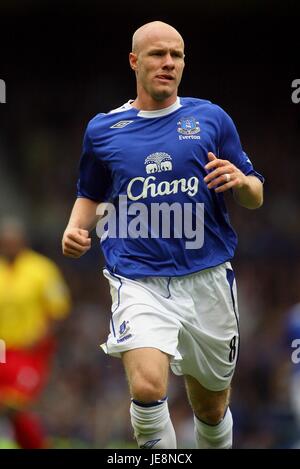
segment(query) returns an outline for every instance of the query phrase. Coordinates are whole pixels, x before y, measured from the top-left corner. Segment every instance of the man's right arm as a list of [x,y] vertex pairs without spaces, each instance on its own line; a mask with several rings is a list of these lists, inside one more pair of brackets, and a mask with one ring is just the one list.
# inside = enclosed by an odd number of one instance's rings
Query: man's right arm
[[73,258],[79,258],[89,250],[91,246],[91,238],[89,237],[89,233],[95,226],[99,218],[96,214],[98,203],[90,199],[81,197],[76,200],[72,211],[69,222],[62,238],[62,251],[65,256]]

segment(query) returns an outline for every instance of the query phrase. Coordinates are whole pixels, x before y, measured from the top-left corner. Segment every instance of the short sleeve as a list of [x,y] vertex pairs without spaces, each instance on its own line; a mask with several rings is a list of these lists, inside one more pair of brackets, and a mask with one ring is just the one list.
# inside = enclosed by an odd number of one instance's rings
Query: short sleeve
[[238,133],[236,128],[232,120],[228,114],[220,108],[222,113],[221,118],[221,129],[219,147],[219,157],[223,159],[227,159],[242,171],[246,175],[253,175],[257,177],[263,184],[265,178],[259,173],[255,170],[250,159],[247,154],[243,151]]
[[87,198],[99,202],[107,201],[111,188],[111,177],[105,165],[95,156],[92,143],[88,133],[88,129],[87,129],[84,136],[82,152],[79,167],[79,178],[77,184],[77,197]]

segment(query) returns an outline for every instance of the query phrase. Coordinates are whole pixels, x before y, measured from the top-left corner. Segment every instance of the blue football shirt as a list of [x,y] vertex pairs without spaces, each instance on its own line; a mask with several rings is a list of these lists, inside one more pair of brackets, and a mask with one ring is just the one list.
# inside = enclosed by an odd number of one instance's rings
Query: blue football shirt
[[[101,243],[107,268],[111,271],[129,278],[136,278],[148,276],[181,276],[212,267],[232,259],[237,243],[237,237],[230,223],[223,196],[208,188],[203,180],[207,173],[204,167],[208,162],[208,151],[212,152],[221,158],[229,160],[246,175],[256,175],[263,183],[263,177],[255,171],[249,158],[242,149],[239,137],[233,121],[223,109],[209,101],[193,98],[177,98],[176,102],[168,108],[156,111],[142,111],[131,106],[130,102],[106,114],[98,114],[88,124],[84,138],[79,174],[77,195],[98,202],[111,202],[116,209],[117,236],[102,236]],[[165,212],[159,219],[161,224],[170,223],[169,237],[156,222],[154,227],[152,208],[163,205],[175,208],[167,221]],[[129,225],[138,212],[143,203],[143,217],[140,224],[144,224],[141,236],[124,235],[124,223]],[[193,226],[192,233],[202,215],[203,243],[188,244],[192,234],[184,229],[184,216]],[[120,211],[126,208],[126,218]],[[204,212],[197,211],[199,207],[204,207]]]

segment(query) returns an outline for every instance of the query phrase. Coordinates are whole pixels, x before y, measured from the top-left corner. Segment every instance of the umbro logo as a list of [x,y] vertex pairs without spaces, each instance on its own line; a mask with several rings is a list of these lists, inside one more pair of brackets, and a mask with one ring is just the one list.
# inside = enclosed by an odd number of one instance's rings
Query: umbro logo
[[122,120],[118,122],[110,127],[111,128],[122,128],[128,125],[134,121],[132,120]]
[[227,373],[228,374],[223,375],[223,377],[230,377],[234,372],[234,367],[232,370]]
[[150,440],[146,442],[142,445],[141,444],[140,449],[151,449],[160,441],[161,441],[160,437],[159,439]]

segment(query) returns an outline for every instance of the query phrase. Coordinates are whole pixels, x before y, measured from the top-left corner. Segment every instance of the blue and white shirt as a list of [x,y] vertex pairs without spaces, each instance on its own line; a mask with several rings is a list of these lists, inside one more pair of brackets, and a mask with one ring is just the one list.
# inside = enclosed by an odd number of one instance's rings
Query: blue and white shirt
[[[232,120],[224,110],[209,101],[193,98],[177,98],[176,102],[168,108],[155,111],[144,111],[134,108],[129,102],[107,114],[98,114],[88,124],[84,139],[77,195],[98,202],[111,202],[116,208],[117,237],[103,236],[101,243],[108,270],[129,278],[136,278],[148,276],[182,276],[218,265],[232,258],[237,244],[237,237],[230,223],[223,196],[208,188],[203,179],[208,174],[204,167],[208,162],[208,152],[212,152],[221,158],[229,160],[246,175],[256,175],[263,183],[263,177],[255,171],[250,160],[242,148],[237,131]],[[176,223],[170,226],[170,236],[166,236],[151,221],[151,209],[164,203],[169,205],[176,204]],[[192,221],[193,227],[197,226],[197,207],[205,207],[202,213],[203,233],[203,242],[200,247],[186,248],[191,234],[185,235],[184,222],[178,213],[182,207],[182,217]],[[139,204],[143,204],[143,236],[124,236],[124,222],[128,226],[138,212]],[[121,212],[121,206],[130,212],[125,218]],[[145,212],[147,215],[147,225],[145,229]],[[123,201],[123,206],[119,204],[120,196]]]

